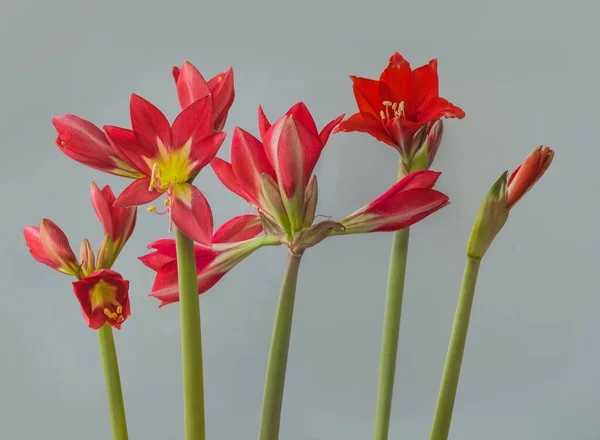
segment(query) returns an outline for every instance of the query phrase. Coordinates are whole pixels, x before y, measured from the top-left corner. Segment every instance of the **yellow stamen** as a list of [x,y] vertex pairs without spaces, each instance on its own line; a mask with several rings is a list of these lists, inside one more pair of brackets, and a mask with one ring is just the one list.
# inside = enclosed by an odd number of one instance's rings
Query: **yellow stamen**
[[386,106],[391,106],[393,105],[392,102],[388,101],[383,101],[383,105]]
[[171,202],[169,198],[166,198],[164,201],[164,205],[168,207],[171,205]]
[[116,312],[119,314],[122,314],[123,309],[122,306],[119,305],[117,308]]
[[384,111],[380,111],[380,116],[382,120],[385,120],[386,119]]
[[156,210],[156,206],[152,205],[151,205],[147,207],[147,211],[150,212],[155,212]]

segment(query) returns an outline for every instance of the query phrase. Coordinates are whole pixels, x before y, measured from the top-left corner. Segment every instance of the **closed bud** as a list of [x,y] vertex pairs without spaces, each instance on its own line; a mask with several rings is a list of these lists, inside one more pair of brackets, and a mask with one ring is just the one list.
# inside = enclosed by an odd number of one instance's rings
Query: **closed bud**
[[483,199],[473,226],[467,249],[467,256],[475,258],[482,258],[495,237],[503,227],[508,217],[507,202],[507,172],[504,172],[487,193]]
[[110,235],[106,235],[99,249],[96,261],[96,270],[105,269],[110,269],[113,263],[113,243],[112,239]]
[[277,182],[272,177],[265,173],[261,175],[262,193],[267,210],[271,213],[280,226],[287,234],[291,235],[291,228],[285,207],[283,203]]
[[413,137],[413,141],[411,145],[411,155],[406,164],[404,164],[408,172],[412,172],[429,169],[438,151],[443,135],[443,124],[442,120],[438,120],[429,123],[422,127]]
[[91,246],[89,241],[85,238],[82,242],[80,249],[80,262],[84,277],[91,273],[95,271],[95,260],[94,253]]

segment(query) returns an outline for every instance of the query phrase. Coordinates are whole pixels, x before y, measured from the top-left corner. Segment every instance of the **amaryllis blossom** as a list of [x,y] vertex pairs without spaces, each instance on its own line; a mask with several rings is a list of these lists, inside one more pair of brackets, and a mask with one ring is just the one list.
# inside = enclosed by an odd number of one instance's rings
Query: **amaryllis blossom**
[[87,324],[91,328],[96,330],[102,327],[106,322],[115,328],[120,329],[123,322],[130,316],[129,287],[129,281],[123,279],[119,273],[108,269],[102,269],[94,272],[73,283],[73,288],[76,296],[80,303],[83,314]]
[[[250,214],[233,218],[222,226],[214,235],[212,247],[207,247],[199,244],[195,244],[196,266],[199,294],[205,292],[220,280],[223,276],[240,262],[259,248],[268,245],[276,245],[281,243],[281,238],[274,236],[263,236],[254,238],[262,229],[259,216]],[[174,239],[161,239],[150,244],[148,248],[154,249],[154,251],[139,258],[145,265],[157,272],[154,284],[150,295],[162,301],[159,307],[179,301],[177,270],[176,245]]]
[[137,211],[137,207],[132,207],[122,208],[113,206],[116,199],[112,189],[107,185],[100,190],[96,184],[92,182],[91,187],[91,198],[93,207],[103,227],[105,234],[111,236],[112,245],[111,260],[114,261],[133,232],[136,223]]
[[67,237],[61,229],[53,222],[47,219],[43,219],[39,228],[32,226],[24,228],[24,234],[26,243],[30,250],[32,257],[39,262],[46,265],[55,270],[73,276],[77,276],[80,272],[79,263],[71,247]]
[[530,154],[522,164],[507,178],[507,172],[503,173],[484,197],[479,209],[472,231],[467,250],[468,255],[475,258],[482,258],[496,236],[504,226],[513,207],[535,184],[544,174],[554,159],[554,151],[547,147],[538,146]]
[[[160,110],[144,99],[134,94],[131,98],[130,107],[132,130],[111,126],[105,126],[104,130],[112,148],[123,162],[137,173],[129,176],[136,180],[120,194],[114,204],[118,207],[127,207],[141,205],[151,202],[163,194],[167,195],[165,211],[159,213],[169,213],[171,219],[187,236],[197,241],[209,244],[212,233],[212,214],[208,203],[200,191],[190,182],[202,168],[210,162],[225,138],[225,133],[213,134],[213,110],[210,96],[205,96],[186,107],[177,117],[171,126]],[[68,122],[72,119],[66,116],[53,118],[56,127],[61,126],[61,138],[71,139],[74,144],[64,141],[66,147],[79,151],[91,147],[95,156],[104,157],[109,153],[85,136],[71,136],[75,128]],[[115,173],[113,168],[107,168],[102,171]],[[98,160],[96,168],[102,169]],[[74,142],[85,142],[85,146]],[[81,156],[70,156],[78,160]],[[90,162],[80,161],[86,165]]]
[[259,126],[262,142],[246,131],[236,127],[233,136],[230,163],[216,157],[211,164],[218,177],[225,186],[256,207],[262,215],[282,229],[290,237],[295,233],[312,224],[314,217],[307,208],[316,204],[316,180],[310,178],[323,149],[333,129],[342,119],[343,115],[330,122],[319,133],[311,114],[303,103],[297,103],[286,114],[271,125],[259,106]]
[[222,131],[227,118],[228,112],[232,105],[235,97],[233,72],[232,68],[213,77],[207,82],[199,71],[190,63],[185,61],[182,67],[173,67],[172,73],[176,84],[179,101],[182,109],[202,98],[209,96],[212,103],[214,123],[213,128],[215,132]]
[[417,146],[412,140],[416,132],[425,124],[443,118],[462,118],[466,115],[463,110],[439,96],[437,68],[437,59],[432,59],[428,64],[412,70],[409,62],[396,52],[390,59],[388,65],[377,80],[351,76],[355,98],[360,111],[338,125],[336,132],[348,132],[357,131],[367,133],[379,140],[397,149],[407,162],[411,160]]
[[429,171],[417,171],[406,176],[378,198],[350,215],[339,221],[345,234],[384,231],[395,231],[409,226],[447,205],[449,201],[447,195],[432,189],[441,173]]

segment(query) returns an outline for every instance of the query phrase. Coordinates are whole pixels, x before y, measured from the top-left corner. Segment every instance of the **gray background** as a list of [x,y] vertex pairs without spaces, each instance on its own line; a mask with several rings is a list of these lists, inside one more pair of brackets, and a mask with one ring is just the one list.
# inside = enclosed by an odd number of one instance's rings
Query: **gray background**
[[[444,172],[438,187],[451,197],[452,205],[413,228],[390,439],[427,439],[463,268],[465,244],[482,195],[503,170],[515,168],[537,143],[557,149],[555,165],[519,206],[487,255],[481,271],[451,435],[456,440],[535,439],[600,439],[600,385],[597,204],[599,62],[596,43],[600,37],[592,2],[503,1],[409,2],[285,2],[82,2],[59,0],[51,2],[4,2],[0,8],[2,173],[0,183],[3,194],[0,331],[0,437],[9,439],[71,439],[106,440],[110,435],[96,335],[85,326],[67,278],[32,261],[24,244],[21,229],[48,216],[66,231],[76,249],[84,236],[98,246],[102,233],[89,203],[89,182],[111,183],[120,191],[127,182],[86,168],[66,158],[53,145],[52,115],[74,113],[100,124],[128,125],[128,95],[135,91],[155,103],[172,119],[179,110],[169,69],[189,58],[208,77],[233,64],[237,97],[225,130],[238,124],[256,134],[256,107],[261,102],[272,119],[301,99],[307,103],[320,127],[340,113],[356,111],[348,74],[376,77],[396,49],[417,67],[438,56],[442,95],[466,110],[467,119],[449,122],[435,168]],[[364,440],[372,436],[381,325],[391,234],[330,239],[308,252],[302,264],[291,346],[281,436],[283,440]],[[271,329],[286,249],[270,248],[257,252],[201,299],[209,439],[250,439],[256,436]],[[178,305],[159,310],[157,301],[147,297],[153,274],[135,259],[149,241],[167,235],[165,219],[141,210],[137,230],[114,267],[131,280],[132,314],[117,338],[131,439],[182,439],[182,415]],[[317,168],[321,188],[318,213],[339,218],[379,195],[394,182],[397,154],[364,134],[333,135]],[[197,181],[212,203],[217,225],[247,209],[243,201],[224,189],[209,168]],[[229,136],[219,156],[229,158]]]

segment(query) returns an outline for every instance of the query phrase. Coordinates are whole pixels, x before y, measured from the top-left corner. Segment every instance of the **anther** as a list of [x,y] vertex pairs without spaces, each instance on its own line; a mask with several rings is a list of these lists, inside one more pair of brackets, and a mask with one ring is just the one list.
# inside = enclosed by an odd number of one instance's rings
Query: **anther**
[[382,105],[383,104],[385,106],[391,106],[393,105],[392,102],[388,101],[383,101]]
[[156,210],[156,206],[152,205],[151,205],[147,207],[147,211],[150,212],[155,212]]
[[152,191],[155,186],[156,186],[159,169],[158,171],[158,165],[159,164],[155,163],[152,168],[151,179],[149,186],[149,191]]
[[382,120],[385,120],[386,119],[384,111],[382,111],[384,110],[380,111],[380,116]]

